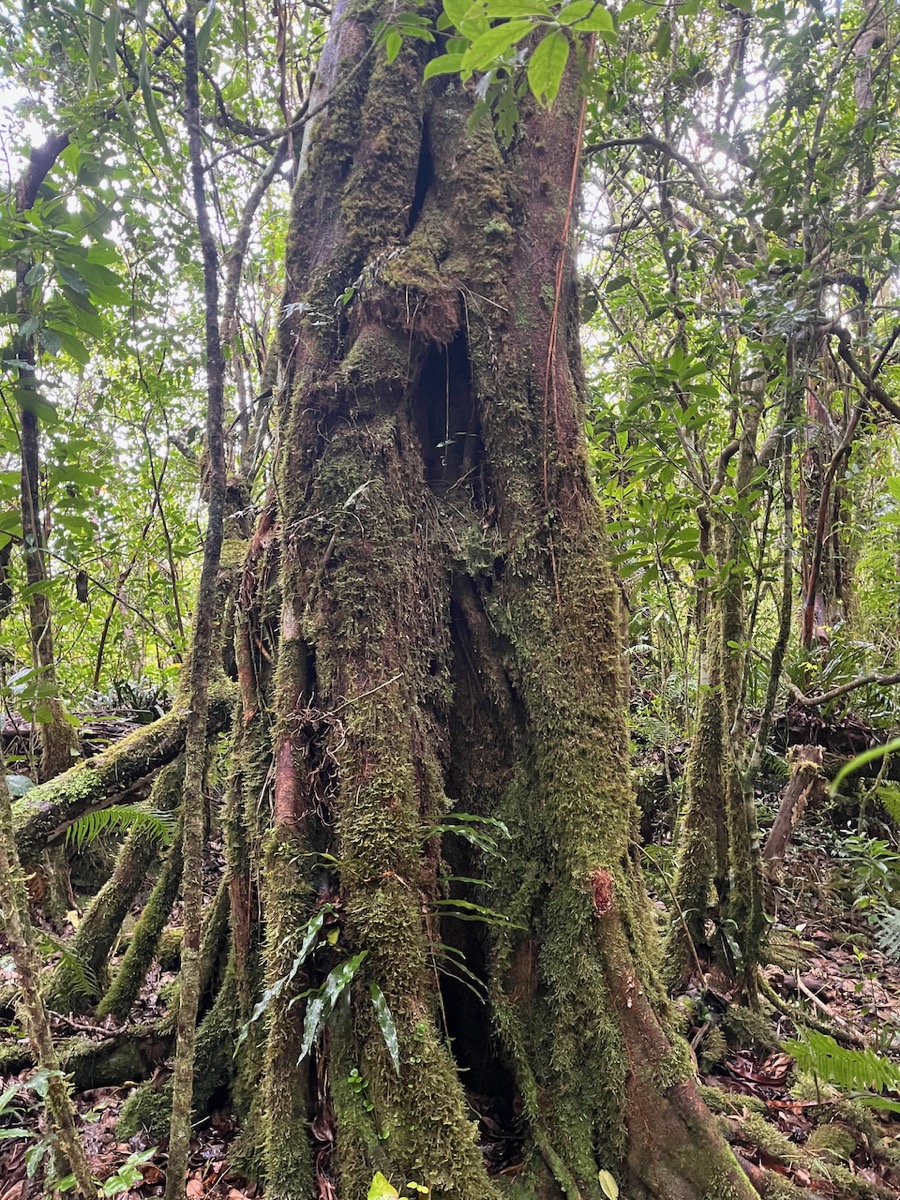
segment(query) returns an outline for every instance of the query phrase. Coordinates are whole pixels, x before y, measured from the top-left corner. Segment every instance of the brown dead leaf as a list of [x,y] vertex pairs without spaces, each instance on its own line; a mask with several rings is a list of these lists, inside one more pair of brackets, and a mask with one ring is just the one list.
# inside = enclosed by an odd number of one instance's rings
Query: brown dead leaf
[[204,1193],[204,1184],[199,1175],[190,1178],[186,1185],[186,1192],[187,1200],[200,1200]]

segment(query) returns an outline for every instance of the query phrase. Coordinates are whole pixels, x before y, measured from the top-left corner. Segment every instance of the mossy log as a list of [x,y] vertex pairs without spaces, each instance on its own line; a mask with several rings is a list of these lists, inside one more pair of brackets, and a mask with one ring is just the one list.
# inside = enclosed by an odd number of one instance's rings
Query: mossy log
[[[22,862],[33,863],[50,842],[57,838],[79,817],[88,811],[106,807],[177,757],[184,747],[188,716],[184,707],[177,707],[150,725],[141,728],[107,749],[48,782],[33,789],[15,803],[13,811],[16,842]],[[210,700],[210,734],[220,733],[228,727],[232,713],[234,698],[231,685],[222,678]]]

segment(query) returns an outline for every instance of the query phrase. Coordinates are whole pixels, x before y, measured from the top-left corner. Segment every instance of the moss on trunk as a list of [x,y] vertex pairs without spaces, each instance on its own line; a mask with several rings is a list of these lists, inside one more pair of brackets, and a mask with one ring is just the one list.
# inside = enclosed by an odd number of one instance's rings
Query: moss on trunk
[[[504,149],[487,120],[471,123],[471,97],[454,83],[422,89],[425,43],[407,39],[393,65],[370,46],[382,6],[339,0],[311,108],[354,61],[352,80],[307,127],[289,234],[276,479],[245,567],[235,655],[243,706],[227,814],[233,950],[227,983],[235,1022],[263,999],[232,1082],[253,1122],[269,1193],[281,1200],[306,1200],[311,1190],[362,1200],[379,1170],[399,1189],[414,1180],[439,1200],[488,1200],[501,1192],[484,1164],[460,1066],[477,1038],[529,1125],[528,1166],[510,1186],[511,1195],[600,1200],[599,1169],[613,1170],[632,1194],[670,1200],[744,1200],[754,1194],[696,1094],[687,1047],[669,1035],[652,917],[632,848],[637,811],[628,785],[618,601],[583,444],[584,397],[570,238],[581,99],[571,78],[552,112],[525,111],[521,140]],[[476,1030],[467,1030],[437,969],[454,918],[476,916],[484,902],[505,912],[494,929],[478,923],[479,971],[488,997]],[[503,859],[474,859],[467,880],[450,882],[438,826],[453,809],[505,821],[514,835]],[[263,1068],[262,1104],[247,1104],[247,1064]],[[353,961],[357,972],[341,991],[334,981]],[[322,925],[299,962],[300,944]]]

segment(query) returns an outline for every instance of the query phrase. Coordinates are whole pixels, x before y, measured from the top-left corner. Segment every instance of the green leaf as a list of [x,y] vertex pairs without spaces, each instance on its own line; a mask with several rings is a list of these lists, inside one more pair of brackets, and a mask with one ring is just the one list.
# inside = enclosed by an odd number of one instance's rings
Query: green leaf
[[399,1075],[400,1069],[400,1060],[398,1036],[396,1026],[392,1014],[382,990],[376,982],[370,982],[369,991],[383,1037],[394,1067]]
[[399,1193],[390,1183],[383,1174],[379,1171],[374,1176],[367,1193],[367,1200],[399,1200]]
[[452,24],[457,28],[459,28],[469,12],[473,7],[471,0],[443,0],[443,5],[444,11]]
[[100,61],[104,22],[102,16],[105,5],[105,0],[91,0],[88,39],[88,55],[89,71],[93,88],[97,87],[97,78]]
[[215,0],[211,0],[206,17],[197,34],[197,47],[198,61],[202,66],[207,56],[214,25],[218,25],[220,16]]
[[351,982],[359,967],[368,955],[368,951],[361,952],[332,969],[316,995],[309,999],[306,1010],[301,1048],[298,1062],[303,1060],[310,1051],[319,1033],[326,1022],[341,995]]
[[394,28],[388,30],[385,40],[386,52],[386,57],[389,64],[395,61],[402,47],[402,35]]
[[618,1200],[619,1190],[616,1180],[608,1170],[601,1169],[598,1174],[598,1181],[605,1196],[610,1200]]
[[429,61],[426,66],[423,77],[425,81],[433,77],[446,74],[456,74],[462,69],[463,54],[457,53],[455,54],[444,54]]
[[24,278],[24,283],[28,286],[35,286],[42,282],[46,274],[46,266],[42,263],[34,263],[27,272]]
[[483,71],[488,65],[501,56],[515,43],[532,31],[533,23],[526,19],[518,19],[504,22],[492,27],[475,39],[463,57],[463,71]]
[[147,63],[146,44],[141,49],[139,65],[139,83],[143,101],[149,124],[156,140],[167,162],[171,164],[172,158],[169,143],[161,124],[151,85]]
[[539,0],[487,0],[484,11],[490,19],[535,16],[549,17],[552,16],[550,7]]
[[114,2],[103,26],[103,36],[107,59],[114,70],[118,75],[118,62],[116,52],[116,42],[118,33],[120,16],[118,6]]
[[892,753],[900,751],[900,738],[895,738],[887,743],[870,749],[858,755],[843,766],[836,775],[829,788],[830,795],[836,795],[843,780],[850,774],[858,770],[869,763]]
[[783,209],[777,207],[773,207],[766,211],[762,218],[762,224],[765,229],[771,232],[779,232],[784,226],[785,215]]
[[60,262],[56,264],[56,272],[61,281],[75,292],[81,295],[90,296],[90,286],[79,271],[73,267]]
[[574,0],[560,11],[559,18],[562,23],[586,32],[615,33],[615,26],[611,15],[606,8],[589,0]]
[[618,15],[619,22],[621,23],[632,19],[638,16],[645,16],[650,10],[648,4],[643,0],[628,0]]
[[16,396],[22,409],[48,424],[55,424],[57,420],[57,411],[53,404],[48,401],[38,392],[32,388],[17,386],[15,390]]
[[529,59],[527,70],[528,83],[532,93],[538,101],[549,106],[557,96],[568,59],[570,48],[568,38],[564,32],[557,29],[546,34]]
[[89,361],[90,355],[82,340],[68,329],[62,329],[56,324],[47,327],[53,329],[61,342],[63,350],[79,365],[86,365]]
[[653,51],[657,58],[662,58],[668,55],[671,47],[671,38],[672,32],[671,23],[664,19],[660,24],[656,37],[653,44]]
[[[35,785],[34,781],[26,776],[18,774],[10,774],[6,776],[7,786],[12,798],[16,799],[21,797],[31,790]],[[3,1112],[2,1098],[0,1098],[0,1112]],[[17,1090],[14,1088],[13,1093]]]

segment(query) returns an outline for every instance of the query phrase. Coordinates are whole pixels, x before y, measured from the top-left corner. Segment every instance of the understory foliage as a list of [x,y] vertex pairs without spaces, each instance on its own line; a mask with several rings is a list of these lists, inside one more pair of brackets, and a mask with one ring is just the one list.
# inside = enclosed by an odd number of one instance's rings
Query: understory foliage
[[[227,1103],[241,1124],[232,1159],[275,1200],[380,1200],[408,1192],[452,1198],[737,1200],[757,1194],[694,1087],[694,1061],[670,996],[689,985],[758,1009],[777,872],[761,848],[759,795],[799,792],[786,835],[795,832],[820,768],[853,805],[857,841],[837,832],[857,903],[887,954],[899,949],[895,763],[900,671],[900,312],[900,158],[896,59],[900,17],[893,2],[719,4],[518,0],[165,4],[76,1],[0,8],[6,195],[0,214],[0,654],[5,750],[19,774],[4,852],[20,894],[19,858],[47,936],[3,913],[21,956],[32,1057],[49,1071],[75,1188],[90,1196],[63,1074],[99,1054],[108,1074],[141,1081],[177,1051],[176,1079],[157,1074],[128,1098],[119,1132],[171,1139],[167,1200],[179,1200],[192,1119]],[[129,1022],[152,963],[181,967],[162,1019],[122,1045],[54,1050],[44,1009]],[[876,1101],[899,1086],[894,1063],[810,1029],[787,1046],[803,1070]],[[488,1096],[522,1152],[505,1179],[486,1164],[475,1114]],[[647,893],[638,838],[655,839],[667,924],[660,930]]]

